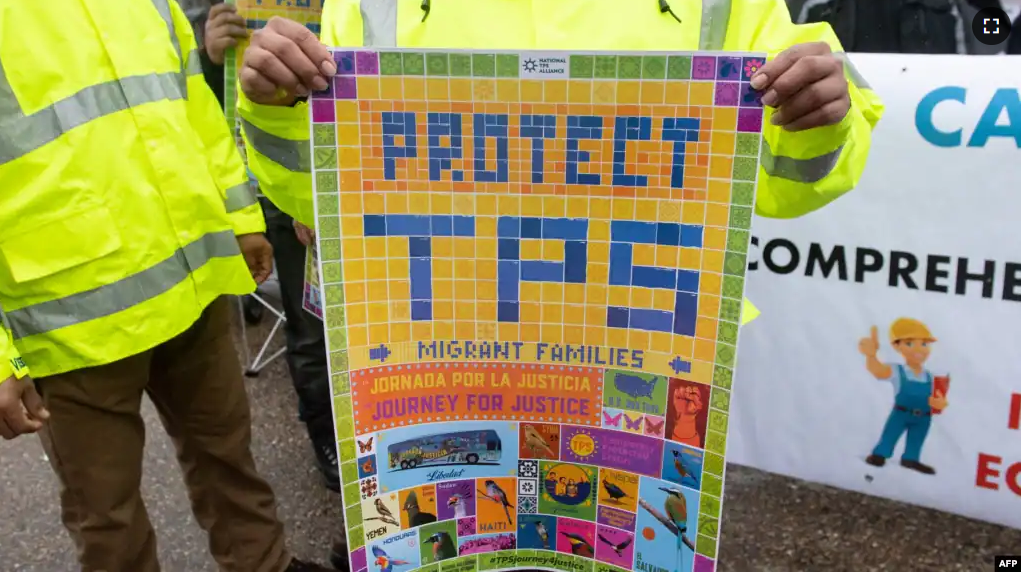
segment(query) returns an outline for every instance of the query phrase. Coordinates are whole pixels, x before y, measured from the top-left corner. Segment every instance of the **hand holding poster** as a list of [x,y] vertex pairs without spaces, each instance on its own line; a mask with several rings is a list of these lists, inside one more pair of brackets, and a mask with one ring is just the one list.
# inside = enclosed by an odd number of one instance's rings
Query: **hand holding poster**
[[731,389],[764,110],[747,81],[764,57],[756,55],[394,51],[334,51],[339,73],[329,90],[310,99],[318,243],[352,570],[634,570],[713,571],[716,562]]

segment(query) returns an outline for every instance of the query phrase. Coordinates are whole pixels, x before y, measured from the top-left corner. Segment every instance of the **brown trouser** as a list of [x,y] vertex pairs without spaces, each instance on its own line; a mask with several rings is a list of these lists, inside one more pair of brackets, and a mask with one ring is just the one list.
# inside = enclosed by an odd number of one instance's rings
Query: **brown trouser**
[[75,542],[83,572],[158,572],[156,539],[140,493],[145,427],[140,411],[143,392],[148,394],[174,444],[197,522],[208,533],[211,553],[222,570],[233,572],[282,572],[289,564],[282,525],[277,517],[273,491],[257,473],[250,450],[251,422],[248,400],[230,331],[229,300],[223,297],[212,304],[188,331],[148,351],[105,366],[89,368],[36,380],[51,416],[40,436],[61,485],[62,519]]

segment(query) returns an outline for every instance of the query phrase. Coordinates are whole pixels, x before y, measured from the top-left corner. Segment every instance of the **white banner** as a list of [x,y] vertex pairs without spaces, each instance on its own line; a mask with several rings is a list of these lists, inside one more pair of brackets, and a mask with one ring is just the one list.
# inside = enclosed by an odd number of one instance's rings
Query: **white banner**
[[[1022,245],[1020,159],[1020,57],[855,55],[853,61],[883,99],[888,109],[876,130],[867,170],[858,188],[821,211],[797,220],[755,220],[748,295],[764,314],[743,330],[729,452],[736,462],[787,475],[926,506],[1020,528],[1019,470],[1020,462],[1019,406],[1022,315],[1020,309]],[[870,330],[877,331],[875,349]]]

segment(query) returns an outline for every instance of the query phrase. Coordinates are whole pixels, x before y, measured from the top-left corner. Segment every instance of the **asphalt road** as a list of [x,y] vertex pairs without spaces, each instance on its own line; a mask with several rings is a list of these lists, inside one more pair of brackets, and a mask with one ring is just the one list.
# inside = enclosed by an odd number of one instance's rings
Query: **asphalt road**
[[[928,571],[992,570],[992,555],[1020,553],[1020,531],[735,466],[728,467],[719,570],[730,572],[860,571],[867,570]],[[283,361],[278,359],[249,384],[254,420],[254,452],[263,472],[275,488],[293,552],[301,558],[325,560],[341,516],[340,498],[322,488],[304,432],[296,417],[295,397]],[[60,522],[55,481],[36,437],[24,437],[12,442],[0,442],[0,572],[59,572],[76,570],[72,545]],[[163,569],[168,572],[216,572],[216,568],[207,553],[205,536],[193,520],[169,439],[164,436],[153,408],[146,404],[145,415],[149,429],[143,487],[149,513],[158,534]],[[250,348],[259,345],[255,337],[268,331],[266,323],[251,335]]]

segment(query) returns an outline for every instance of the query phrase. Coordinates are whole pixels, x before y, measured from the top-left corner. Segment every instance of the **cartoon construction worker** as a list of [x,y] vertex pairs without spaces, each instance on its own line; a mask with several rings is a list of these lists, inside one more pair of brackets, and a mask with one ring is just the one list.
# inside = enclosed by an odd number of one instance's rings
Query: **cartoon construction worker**
[[934,376],[923,367],[931,351],[931,344],[937,341],[926,326],[918,320],[903,317],[894,321],[890,327],[890,338],[892,346],[904,359],[904,365],[883,363],[877,357],[879,346],[877,327],[872,327],[870,336],[859,341],[859,350],[866,358],[866,369],[879,380],[888,381],[894,386],[894,406],[884,426],[878,443],[865,461],[871,465],[882,467],[893,454],[894,447],[902,435],[906,435],[904,452],[900,463],[903,467],[931,475],[935,473],[934,468],[920,462],[920,454],[931,424],[933,410],[943,410],[948,404],[944,394],[934,391]]

